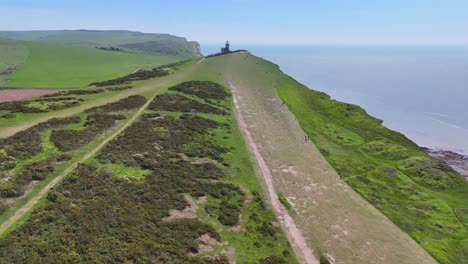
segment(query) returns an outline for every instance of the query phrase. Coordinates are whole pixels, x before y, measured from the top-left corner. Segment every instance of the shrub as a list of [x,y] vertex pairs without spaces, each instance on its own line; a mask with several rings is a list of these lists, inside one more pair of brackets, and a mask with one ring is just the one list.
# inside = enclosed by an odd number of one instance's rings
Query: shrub
[[229,226],[233,226],[237,224],[239,219],[240,208],[237,205],[233,204],[223,201],[218,208],[219,209],[219,213],[218,220],[223,224]]
[[142,106],[146,103],[146,99],[144,96],[138,95],[134,95],[120,100],[116,102],[107,104],[102,106],[95,107],[84,111],[88,113],[93,112],[116,112],[126,110],[135,109]]
[[224,87],[218,84],[212,82],[204,81],[189,81],[177,85],[173,87],[169,88],[169,90],[176,91],[191,95],[194,95],[202,99],[209,99],[224,100],[228,98],[230,94]]
[[260,264],[285,264],[289,263],[283,258],[278,256],[268,256],[268,257],[260,261]]
[[42,150],[42,143],[41,135],[44,130],[55,127],[68,124],[79,123],[81,119],[78,117],[69,117],[65,118],[59,118],[61,119],[54,118],[25,130],[19,132],[14,135],[4,139],[0,139],[0,149],[3,149],[5,152],[5,156],[14,158],[15,160],[20,159],[26,159],[31,157],[41,152]]
[[178,94],[171,94],[168,93],[159,95],[153,100],[149,106],[149,109],[156,111],[163,110],[163,111],[182,112],[187,112],[185,113],[194,112],[206,113],[219,114],[226,114],[225,111],[206,104],[201,103],[197,101]]

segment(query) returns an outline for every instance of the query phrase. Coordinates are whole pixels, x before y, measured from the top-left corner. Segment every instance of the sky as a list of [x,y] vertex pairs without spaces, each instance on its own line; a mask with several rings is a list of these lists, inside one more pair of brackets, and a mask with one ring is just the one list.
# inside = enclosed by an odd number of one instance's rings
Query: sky
[[239,44],[339,44],[406,45],[468,45],[468,0],[340,0],[220,0],[216,1],[208,0],[111,0],[0,0],[0,30],[43,30],[78,29],[115,30],[120,29],[133,30],[150,33],[168,33],[180,36],[206,44],[217,43],[226,39]]

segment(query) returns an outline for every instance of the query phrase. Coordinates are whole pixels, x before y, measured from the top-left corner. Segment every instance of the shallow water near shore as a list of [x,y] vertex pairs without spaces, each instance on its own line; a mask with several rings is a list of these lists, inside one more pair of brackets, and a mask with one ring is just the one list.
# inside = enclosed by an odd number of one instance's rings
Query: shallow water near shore
[[[468,47],[454,46],[435,47],[421,46],[279,46],[232,46],[233,49],[247,49],[254,54],[278,64],[284,72],[312,89],[325,92],[338,100],[360,105],[372,115],[383,120],[385,126],[403,133],[418,144],[429,148],[449,150],[468,155]],[[218,52],[218,46],[210,45],[202,45],[202,53],[207,54]]]

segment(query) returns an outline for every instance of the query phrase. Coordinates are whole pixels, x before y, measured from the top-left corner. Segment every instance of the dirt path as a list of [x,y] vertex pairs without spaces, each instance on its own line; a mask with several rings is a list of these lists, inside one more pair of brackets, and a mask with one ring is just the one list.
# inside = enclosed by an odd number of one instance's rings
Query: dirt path
[[202,63],[205,59],[205,57],[204,57],[195,64],[199,64]]
[[33,97],[43,96],[60,92],[63,90],[55,89],[0,89],[0,104],[1,102],[5,102],[16,101],[26,99]]
[[72,164],[50,182],[25,204],[16,211],[7,221],[3,222],[0,226],[0,238],[7,231],[22,217],[32,210],[39,200],[45,196],[47,192],[55,186],[65,177],[70,173],[77,167],[79,163],[82,163],[93,156],[109,142],[122,132],[136,120],[151,102],[149,99],[127,122],[93,149],[87,153],[78,161]]
[[282,223],[283,227],[287,233],[293,247],[301,261],[301,263],[312,264],[317,264],[320,262],[313,253],[313,250],[309,247],[307,242],[302,233],[298,228],[293,220],[285,208],[278,199],[278,195],[273,185],[273,178],[269,169],[259,151],[259,149],[252,137],[248,129],[239,106],[238,88],[229,81],[227,82],[233,94],[233,98],[238,122],[241,129],[254,155],[264,179],[271,204],[277,215]]

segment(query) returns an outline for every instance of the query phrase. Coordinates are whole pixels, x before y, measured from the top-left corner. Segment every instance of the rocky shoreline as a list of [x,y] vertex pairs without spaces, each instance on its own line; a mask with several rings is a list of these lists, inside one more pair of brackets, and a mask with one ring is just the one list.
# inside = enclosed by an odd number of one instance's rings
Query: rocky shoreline
[[451,151],[444,150],[440,150],[425,148],[423,148],[430,156],[443,160],[454,169],[457,171],[468,180],[468,157]]

